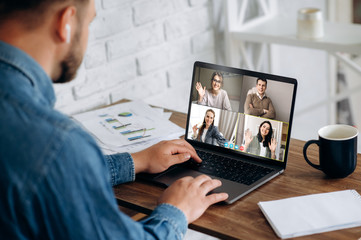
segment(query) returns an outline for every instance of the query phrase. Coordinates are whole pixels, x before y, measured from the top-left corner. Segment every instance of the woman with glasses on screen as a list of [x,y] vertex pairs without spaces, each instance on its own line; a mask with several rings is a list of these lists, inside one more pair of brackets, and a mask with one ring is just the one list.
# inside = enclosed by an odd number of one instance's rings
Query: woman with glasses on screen
[[252,136],[252,133],[248,128],[245,132],[245,147],[244,145],[243,151],[257,155],[269,158],[276,159],[275,151],[277,146],[277,142],[276,141],[272,136],[273,132],[271,123],[269,121],[265,121],[263,122],[262,122],[259,128],[258,134],[256,136]]
[[193,126],[193,139],[203,142],[215,145],[217,144],[220,146],[224,146],[224,145],[227,141],[221,134],[216,126],[214,126],[214,121],[215,113],[212,109],[208,109],[205,114],[205,116],[202,124],[200,128],[197,127],[197,124]]
[[221,89],[223,82],[223,75],[219,72],[215,72],[212,74],[211,81],[211,89],[206,89],[206,86],[202,87],[202,84],[199,82],[196,83],[196,89],[198,92],[199,97],[198,100],[198,104],[204,105],[208,106],[227,110],[231,110],[231,107],[227,92],[225,90]]

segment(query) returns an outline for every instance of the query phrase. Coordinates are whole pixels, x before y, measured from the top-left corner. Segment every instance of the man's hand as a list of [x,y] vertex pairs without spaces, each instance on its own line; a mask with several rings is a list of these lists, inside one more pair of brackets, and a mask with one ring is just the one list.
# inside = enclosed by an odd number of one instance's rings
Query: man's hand
[[178,140],[164,141],[160,142],[142,151],[132,154],[131,154],[134,161],[135,169],[136,173],[142,172],[153,173],[158,173],[164,171],[173,165],[184,162],[188,160],[192,157],[196,161],[200,163],[202,161],[197,154],[193,147],[187,142],[185,140],[177,139]]
[[215,179],[211,179],[210,176],[202,175],[195,178],[191,177],[185,177],[178,180],[165,190],[158,202],[161,203],[167,203],[172,205],[178,208],[183,211],[186,216],[189,223],[193,222],[201,216],[209,206],[215,203],[226,200],[228,198],[228,194],[224,193],[215,193],[208,195],[207,194],[214,189],[221,186],[221,182]]

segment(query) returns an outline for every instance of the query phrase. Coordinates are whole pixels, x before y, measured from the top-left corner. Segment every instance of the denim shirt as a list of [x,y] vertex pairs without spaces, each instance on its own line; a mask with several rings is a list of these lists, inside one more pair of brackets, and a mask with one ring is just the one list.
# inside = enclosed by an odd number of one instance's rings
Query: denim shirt
[[133,160],[130,154],[126,153],[104,156],[92,137],[68,117],[54,110],[55,96],[51,80],[39,64],[27,54],[19,49],[0,41],[0,194],[0,239],[160,239],[182,239],[187,229],[186,217],[180,209],[168,204],[160,204],[148,218],[138,223],[119,211],[112,189],[112,185],[133,181],[135,177]]

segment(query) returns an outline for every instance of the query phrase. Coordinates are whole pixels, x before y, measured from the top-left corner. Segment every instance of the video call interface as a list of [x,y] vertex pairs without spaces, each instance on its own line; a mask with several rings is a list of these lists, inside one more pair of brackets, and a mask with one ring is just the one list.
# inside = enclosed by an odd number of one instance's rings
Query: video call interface
[[203,142],[208,144],[240,151],[246,154],[253,155],[283,162],[286,148],[291,109],[294,89],[294,85],[289,83],[251,76],[238,74],[200,67],[196,67],[194,74],[194,81],[192,85],[191,106],[187,138],[191,140]]

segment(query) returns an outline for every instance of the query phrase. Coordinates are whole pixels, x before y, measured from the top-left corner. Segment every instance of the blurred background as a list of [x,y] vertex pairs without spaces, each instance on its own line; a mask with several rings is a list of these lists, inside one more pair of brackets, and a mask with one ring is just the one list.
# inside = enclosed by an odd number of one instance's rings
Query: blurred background
[[[86,111],[124,99],[141,99],[150,104],[187,113],[193,66],[194,61],[203,61],[296,78],[299,83],[292,133],[292,137],[303,140],[317,138],[317,130],[324,125],[336,123],[344,123],[359,127],[361,123],[361,109],[357,106],[361,100],[361,60],[359,56],[361,52],[361,0],[229,0],[225,1],[215,0],[96,0],[97,17],[91,25],[87,52],[76,79],[68,84],[56,84],[57,109],[69,115]],[[305,7],[321,8],[325,25],[325,37],[320,40],[300,40],[296,38],[297,22],[297,11]]]

